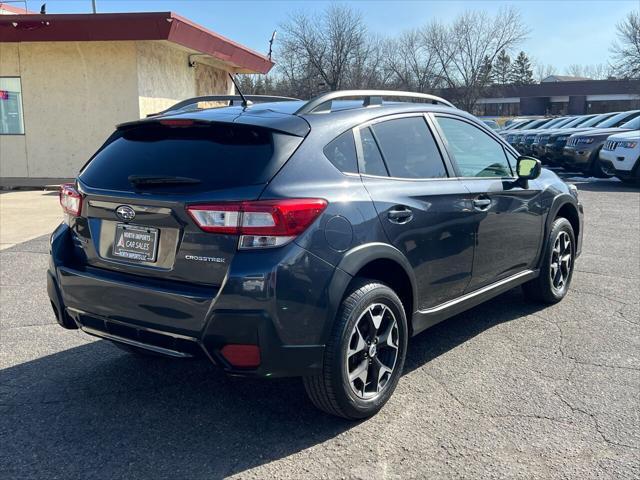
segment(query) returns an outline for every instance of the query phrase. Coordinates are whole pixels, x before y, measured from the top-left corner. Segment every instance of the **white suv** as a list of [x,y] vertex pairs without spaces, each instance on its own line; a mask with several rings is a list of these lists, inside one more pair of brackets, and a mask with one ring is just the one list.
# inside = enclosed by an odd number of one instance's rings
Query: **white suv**
[[[599,157],[604,167],[624,182],[640,184],[640,131],[637,127],[634,130],[612,135],[608,137],[600,152]],[[640,125],[640,116],[636,119]]]

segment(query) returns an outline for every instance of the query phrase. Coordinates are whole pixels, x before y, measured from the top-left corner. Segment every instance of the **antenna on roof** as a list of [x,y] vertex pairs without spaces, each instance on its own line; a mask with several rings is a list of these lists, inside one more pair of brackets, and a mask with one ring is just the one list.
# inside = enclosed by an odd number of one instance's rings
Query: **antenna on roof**
[[97,13],[96,2],[96,0],[92,0],[92,9],[94,14]]
[[229,74],[228,74],[232,81],[238,93],[242,99],[242,104],[243,108],[245,108],[252,104],[252,102],[247,100],[246,98],[239,87],[239,86],[234,77],[230,72]]
[[268,57],[271,62],[272,54],[272,49],[273,43],[276,37],[277,32],[275,29],[272,34],[271,38],[269,41],[269,46]]

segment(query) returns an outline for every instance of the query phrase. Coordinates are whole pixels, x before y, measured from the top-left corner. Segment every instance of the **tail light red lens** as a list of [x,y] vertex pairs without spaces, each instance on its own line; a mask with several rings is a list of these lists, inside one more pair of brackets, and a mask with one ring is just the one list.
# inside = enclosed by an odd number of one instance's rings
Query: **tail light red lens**
[[223,204],[192,205],[188,207],[187,211],[202,230],[213,233],[233,234],[241,235],[239,246],[243,248],[263,248],[280,246],[290,241],[309,227],[328,205],[325,199],[298,199],[270,200]]
[[74,184],[63,184],[60,189],[59,197],[60,203],[65,213],[75,216],[77,216],[80,214],[82,206],[82,197],[80,193],[75,188]]

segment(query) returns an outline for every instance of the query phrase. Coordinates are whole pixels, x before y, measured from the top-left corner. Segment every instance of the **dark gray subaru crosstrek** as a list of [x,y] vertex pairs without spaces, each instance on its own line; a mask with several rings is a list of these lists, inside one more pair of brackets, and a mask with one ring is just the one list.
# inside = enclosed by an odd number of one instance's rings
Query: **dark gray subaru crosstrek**
[[560,301],[568,291],[575,260],[581,251],[582,209],[575,190],[533,159],[521,156],[479,120],[437,97],[402,92],[354,91],[325,94],[308,102],[287,101],[209,109],[172,111],[120,126],[81,171],[74,184],[62,187],[61,198],[66,220],[52,233],[48,292],[59,323],[111,341],[133,352],[185,357],[203,355],[230,374],[266,377],[301,376],[313,404],[327,412],[351,419],[375,414],[391,396],[402,372],[408,338],[445,319],[521,284],[532,299],[551,303]]

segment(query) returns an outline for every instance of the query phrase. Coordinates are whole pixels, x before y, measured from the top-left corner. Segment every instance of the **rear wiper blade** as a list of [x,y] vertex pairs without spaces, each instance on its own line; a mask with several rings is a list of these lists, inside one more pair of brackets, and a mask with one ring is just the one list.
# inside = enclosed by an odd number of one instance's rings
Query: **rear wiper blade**
[[175,176],[162,176],[140,175],[130,175],[127,180],[135,186],[144,185],[150,186],[155,185],[189,184],[197,184],[201,183],[201,180],[195,178]]

